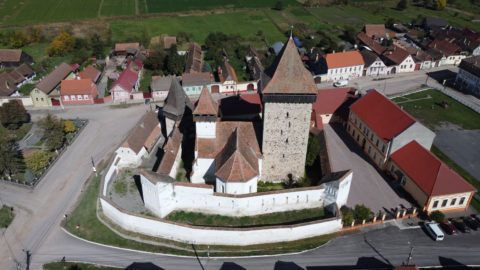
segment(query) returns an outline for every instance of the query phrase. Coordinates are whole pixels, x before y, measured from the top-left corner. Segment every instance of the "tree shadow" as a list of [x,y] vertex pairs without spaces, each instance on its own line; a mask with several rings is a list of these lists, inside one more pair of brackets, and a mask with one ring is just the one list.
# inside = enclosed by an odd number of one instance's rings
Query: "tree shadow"
[[299,266],[296,263],[292,262],[278,261],[275,263],[274,270],[303,270],[305,269]]
[[345,265],[323,266],[309,266],[305,269],[308,270],[343,270],[364,269],[394,269],[394,268],[391,264],[387,263],[384,262],[374,257],[360,257],[355,265]]
[[142,188],[140,175],[135,175],[133,176],[134,182],[135,184],[142,200],[144,202],[143,190]]
[[245,270],[247,269],[233,262],[224,262],[220,268],[219,270]]
[[154,264],[150,262],[135,262],[125,268],[125,270],[164,270],[163,268],[159,267]]
[[470,268],[454,259],[441,256],[439,256],[439,262],[441,266],[445,269],[456,269],[454,270],[461,269],[470,269]]

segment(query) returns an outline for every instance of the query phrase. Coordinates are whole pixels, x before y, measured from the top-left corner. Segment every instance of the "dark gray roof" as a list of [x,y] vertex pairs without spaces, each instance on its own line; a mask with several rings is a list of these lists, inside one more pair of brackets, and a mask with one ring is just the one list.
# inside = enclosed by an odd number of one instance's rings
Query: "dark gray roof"
[[428,17],[424,19],[423,23],[424,27],[430,27],[428,28],[435,27],[444,27],[448,25],[448,21],[446,19],[437,17]]
[[172,81],[175,77],[173,76],[153,76],[151,81],[150,86],[151,91],[166,91],[171,87]]
[[371,51],[365,49],[365,50],[360,51],[361,54],[363,58],[365,63],[365,67],[369,67],[379,58],[376,54]]
[[480,77],[480,56],[471,56],[473,57],[466,58],[462,60],[459,66],[459,68],[464,70],[478,77]]
[[172,116],[177,118],[183,116],[186,108],[188,108],[193,111],[193,106],[190,100],[184,91],[177,78],[173,79],[164,105],[163,110],[168,116]]

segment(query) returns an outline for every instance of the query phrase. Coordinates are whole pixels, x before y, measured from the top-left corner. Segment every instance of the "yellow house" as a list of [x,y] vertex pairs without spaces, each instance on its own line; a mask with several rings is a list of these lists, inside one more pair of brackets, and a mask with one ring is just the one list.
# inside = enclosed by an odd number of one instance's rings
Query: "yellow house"
[[62,63],[53,71],[45,77],[38,82],[35,88],[31,91],[30,96],[32,100],[33,106],[38,107],[46,107],[55,105],[59,105],[60,95],[59,87],[62,80],[74,79],[75,75],[73,72],[73,67],[65,63]]
[[389,173],[400,182],[403,187],[416,201],[424,211],[429,212],[438,210],[443,212],[456,211],[463,211],[467,209],[476,189],[450,168],[417,142],[413,140],[397,151],[392,155],[388,166]]

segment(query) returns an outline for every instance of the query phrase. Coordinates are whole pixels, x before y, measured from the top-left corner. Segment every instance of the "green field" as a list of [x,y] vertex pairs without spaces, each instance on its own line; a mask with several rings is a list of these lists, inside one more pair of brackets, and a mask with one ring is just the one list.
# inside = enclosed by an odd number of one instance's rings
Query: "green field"
[[103,0],[102,5],[100,8],[100,15],[103,16],[130,16],[135,14],[135,1],[129,0]]
[[210,32],[219,31],[229,34],[237,34],[247,39],[257,40],[256,34],[258,30],[262,30],[268,40],[285,40],[284,36],[269,19],[265,17],[263,11],[251,11],[249,12],[236,12],[225,14],[220,14],[200,16],[170,17],[170,16],[149,18],[142,20],[122,20],[111,22],[112,37],[113,41],[122,41],[134,37],[139,37],[145,30],[149,36],[154,36],[164,34],[169,34],[173,35],[182,31],[191,34],[194,40],[202,43]]
[[[428,90],[393,99],[393,101],[397,103],[401,107],[430,128],[434,129],[443,123],[447,122],[458,126],[464,129],[480,129],[480,114],[479,114],[467,107],[451,98],[436,90]],[[444,108],[440,106],[441,102],[448,102],[448,108]]]
[[[204,1],[196,0],[142,0],[146,1],[147,11],[148,13],[171,12],[175,12],[191,10],[208,10],[214,8],[254,8],[273,7],[278,0],[202,0]],[[294,0],[283,0],[285,6],[290,5],[294,5],[298,3]]]

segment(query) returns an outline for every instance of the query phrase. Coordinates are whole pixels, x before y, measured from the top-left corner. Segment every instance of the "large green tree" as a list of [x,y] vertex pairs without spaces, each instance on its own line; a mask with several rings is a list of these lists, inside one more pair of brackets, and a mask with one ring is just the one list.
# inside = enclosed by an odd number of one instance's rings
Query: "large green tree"
[[3,126],[9,129],[18,129],[21,125],[30,121],[30,116],[22,104],[18,101],[14,100],[11,100],[7,103],[3,104],[0,108],[0,121]]
[[104,50],[104,46],[105,46],[101,38],[98,34],[95,33],[90,39],[90,43],[92,51],[93,56],[94,56],[98,59],[103,58],[105,55]]
[[65,138],[63,121],[54,116],[49,113],[46,117],[39,122],[40,126],[44,129],[44,137],[46,141],[46,146],[50,151],[56,150],[63,146]]
[[7,178],[11,179],[13,175],[23,170],[24,168],[24,164],[21,152],[19,151],[18,146],[13,140],[10,140],[0,136],[0,174],[7,177]]
[[184,69],[185,64],[185,60],[184,57],[178,54],[177,47],[176,45],[172,45],[168,52],[166,59],[166,68],[169,74],[176,75],[181,75]]

